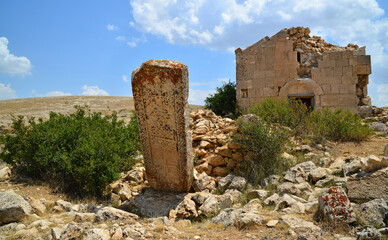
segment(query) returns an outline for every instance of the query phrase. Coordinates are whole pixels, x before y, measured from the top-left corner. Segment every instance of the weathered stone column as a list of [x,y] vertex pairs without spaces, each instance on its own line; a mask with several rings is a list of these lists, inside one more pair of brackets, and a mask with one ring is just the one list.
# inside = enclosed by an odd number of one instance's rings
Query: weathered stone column
[[157,190],[174,191],[187,191],[190,189],[193,177],[193,160],[191,134],[189,131],[189,122],[188,93],[189,87],[187,66],[177,61],[161,60],[149,60],[133,71],[131,80],[136,112],[139,125],[139,129],[142,146],[147,179],[151,187]]

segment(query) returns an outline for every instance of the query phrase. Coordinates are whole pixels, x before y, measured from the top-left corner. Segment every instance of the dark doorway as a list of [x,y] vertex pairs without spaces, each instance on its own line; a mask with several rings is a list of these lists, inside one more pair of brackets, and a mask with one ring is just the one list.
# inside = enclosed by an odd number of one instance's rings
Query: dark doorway
[[307,107],[310,111],[314,110],[315,105],[314,100],[314,96],[288,96],[288,100],[291,101],[299,101],[306,105]]

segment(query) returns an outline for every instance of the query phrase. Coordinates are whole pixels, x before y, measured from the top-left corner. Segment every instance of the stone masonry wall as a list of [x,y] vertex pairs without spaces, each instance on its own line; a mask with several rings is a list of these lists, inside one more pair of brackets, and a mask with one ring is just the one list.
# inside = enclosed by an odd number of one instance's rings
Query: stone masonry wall
[[324,107],[335,108],[339,107],[348,108],[357,113],[358,106],[371,105],[370,99],[367,95],[368,76],[371,72],[370,56],[365,54],[365,47],[361,48],[353,44],[343,47],[326,42],[318,36],[309,37],[310,29],[301,27],[282,30],[270,38],[266,37],[244,50],[239,48],[235,51],[236,55],[236,73],[237,99],[239,107],[246,108],[255,104],[268,97],[277,98],[286,98],[290,96],[314,96],[314,107],[319,108]]

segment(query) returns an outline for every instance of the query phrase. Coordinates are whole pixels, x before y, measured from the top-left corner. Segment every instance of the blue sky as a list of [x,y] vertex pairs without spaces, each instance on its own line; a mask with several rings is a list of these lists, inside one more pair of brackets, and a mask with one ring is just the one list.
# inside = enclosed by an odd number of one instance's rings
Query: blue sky
[[132,96],[130,81],[131,72],[143,62],[152,59],[167,59],[180,61],[189,66],[190,90],[189,102],[193,104],[203,104],[203,100],[227,79],[235,80],[235,60],[234,49],[239,47],[244,48],[267,36],[271,36],[282,29],[294,26],[309,26],[313,34],[323,36],[327,41],[341,45],[346,45],[350,42],[366,47],[367,51],[372,57],[372,73],[370,77],[369,92],[373,105],[388,107],[388,1],[382,0],[229,0],[71,0],[63,1],[41,0],[0,0],[0,99],[70,95],[95,95]]

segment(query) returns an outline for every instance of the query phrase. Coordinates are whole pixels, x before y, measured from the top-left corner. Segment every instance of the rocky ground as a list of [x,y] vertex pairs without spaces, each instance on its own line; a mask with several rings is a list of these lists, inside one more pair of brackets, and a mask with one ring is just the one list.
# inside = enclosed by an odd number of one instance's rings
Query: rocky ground
[[0,164],[0,239],[339,239],[343,240],[358,239],[387,239],[388,229],[388,152],[387,120],[388,112],[384,110],[369,120],[376,133],[370,140],[360,143],[336,143],[330,142],[324,145],[297,145],[293,151],[303,156],[304,162],[299,163],[296,157],[291,154],[284,155],[294,160],[296,165],[279,175],[273,175],[263,180],[260,185],[250,185],[244,177],[234,175],[233,171],[244,158],[244,154],[239,151],[239,146],[230,142],[230,133],[236,128],[234,120],[221,118],[208,111],[198,110],[192,112],[190,123],[193,134],[193,148],[195,153],[196,169],[193,190],[189,193],[176,193],[158,192],[148,187],[142,164],[137,164],[133,170],[122,174],[122,178],[110,184],[106,189],[111,201],[103,202],[92,199],[84,200],[72,200],[41,183],[12,174],[9,168],[4,164]]

